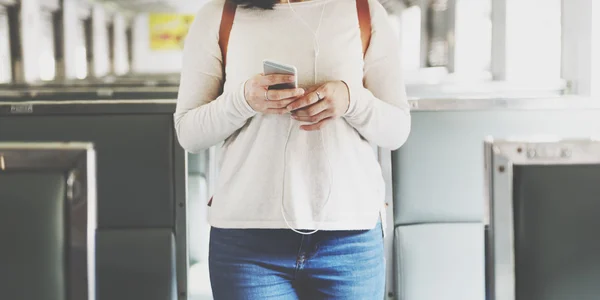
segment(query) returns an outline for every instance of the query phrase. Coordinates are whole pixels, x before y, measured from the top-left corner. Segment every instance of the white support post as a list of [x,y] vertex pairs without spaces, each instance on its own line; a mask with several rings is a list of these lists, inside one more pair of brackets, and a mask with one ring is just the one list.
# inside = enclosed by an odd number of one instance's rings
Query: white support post
[[[591,95],[593,87],[592,80],[592,64],[594,57],[593,41],[600,39],[594,36],[593,29],[594,19],[592,7],[598,5],[597,0],[562,0],[562,61],[561,70],[562,76],[568,83],[570,93],[586,96]],[[596,7],[595,11],[599,11]]]

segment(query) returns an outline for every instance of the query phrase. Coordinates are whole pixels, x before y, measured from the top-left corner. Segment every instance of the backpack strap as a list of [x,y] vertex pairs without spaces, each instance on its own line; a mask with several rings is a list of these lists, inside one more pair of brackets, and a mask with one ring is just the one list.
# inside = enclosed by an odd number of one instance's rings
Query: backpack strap
[[234,19],[237,7],[237,5],[230,0],[226,0],[224,6],[220,25],[219,36],[219,45],[222,55],[222,61],[223,67],[225,67],[227,58],[227,52],[230,34],[232,29]]
[[[237,5],[230,0],[226,0],[223,9],[219,33],[219,44],[223,59],[223,66],[226,65],[228,42],[229,43],[230,32],[231,32],[236,11]],[[371,18],[368,0],[356,0],[356,5],[359,24],[361,35],[363,58],[370,44],[371,34]]]
[[363,53],[363,57],[365,56],[370,43],[372,29],[371,26],[371,17],[369,4],[368,1],[370,0],[356,0],[356,5],[359,24],[361,35],[362,47]]

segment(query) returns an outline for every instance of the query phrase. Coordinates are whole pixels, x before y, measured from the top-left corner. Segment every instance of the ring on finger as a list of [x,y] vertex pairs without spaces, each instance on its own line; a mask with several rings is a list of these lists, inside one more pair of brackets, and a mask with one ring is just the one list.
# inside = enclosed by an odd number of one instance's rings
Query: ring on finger
[[316,92],[315,92],[318,97],[318,101],[322,100],[323,99],[320,93],[318,91]]
[[268,95],[268,91],[270,90],[266,90],[265,93],[265,100],[269,101]]

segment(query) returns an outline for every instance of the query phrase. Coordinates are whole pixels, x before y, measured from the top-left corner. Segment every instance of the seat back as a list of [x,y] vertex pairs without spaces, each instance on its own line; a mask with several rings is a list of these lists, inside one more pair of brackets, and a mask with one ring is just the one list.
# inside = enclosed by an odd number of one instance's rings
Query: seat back
[[[110,257],[118,259],[127,253],[135,252],[155,256],[170,253],[160,249],[170,249],[171,242],[167,235],[158,242],[142,236],[137,244],[138,238],[132,237],[131,242],[115,243],[106,237],[128,235],[132,232],[144,232],[158,230],[171,233],[176,239],[177,259],[174,263],[169,257],[164,258],[165,262],[173,263],[172,267],[177,269],[176,274],[172,274],[178,281],[176,294],[186,296],[188,260],[187,251],[186,188],[186,153],[177,143],[173,126],[173,112],[175,103],[171,101],[136,101],[110,101],[98,103],[94,101],[79,101],[75,103],[64,103],[57,101],[18,105],[6,104],[0,101],[0,141],[18,140],[27,141],[58,141],[81,140],[93,142],[98,155],[98,224],[97,255],[100,262],[110,262]],[[119,265],[111,265],[113,269],[98,265],[102,272],[97,272],[97,279],[100,285],[99,300],[120,300],[118,291],[105,284],[126,274]],[[148,284],[143,273],[127,278],[125,287],[139,287]],[[154,286],[170,286],[173,278],[160,277],[166,281]],[[145,247],[146,241],[157,247]],[[13,108],[23,113],[10,113]],[[116,234],[118,230],[123,230],[122,235]],[[134,264],[136,256],[131,254]]]
[[483,225],[478,223],[468,224],[449,224],[430,224],[399,226],[395,231],[396,273],[396,283],[398,294],[397,300],[430,299],[459,300],[480,300],[485,299],[485,288],[483,282],[485,269],[484,264],[484,240]]
[[[600,110],[585,109],[557,110],[553,109],[507,110],[464,110],[412,111],[412,133],[405,145],[393,154],[394,221],[398,232],[416,230],[413,224],[431,225],[435,228],[448,228],[448,235],[452,234],[453,223],[479,227],[482,232],[466,232],[452,240],[447,240],[433,229],[422,230],[422,235],[412,243],[401,244],[408,253],[419,251],[418,244],[430,241],[435,248],[419,254],[430,258],[414,261],[405,259],[401,260],[414,267],[397,265],[396,274],[402,277],[413,277],[419,266],[428,269],[432,275],[426,281],[428,285],[400,285],[395,288],[401,296],[404,288],[411,291],[411,295],[420,295],[443,290],[452,295],[447,282],[471,282],[467,285],[455,285],[464,289],[465,297],[478,294],[485,285],[485,278],[478,268],[456,268],[452,273],[440,266],[456,266],[457,261],[466,266],[475,266],[483,263],[484,250],[482,236],[486,222],[486,192],[483,143],[486,136],[507,137],[528,135],[593,136],[600,134]],[[460,249],[462,242],[473,250],[458,260],[448,255],[447,249]],[[404,299],[452,299],[447,297],[430,298],[424,297],[407,297]],[[436,245],[434,241],[439,238],[449,243]],[[438,261],[437,269],[427,261]],[[445,234],[445,229],[438,229]],[[441,259],[449,260],[442,263]]]
[[598,299],[600,276],[600,241],[597,237],[597,230],[600,226],[600,199],[600,141],[580,140],[569,140],[541,142],[520,141],[493,141],[487,144],[488,151],[487,170],[490,194],[491,225],[489,253],[490,287],[494,299],[560,300],[574,297],[583,300]]
[[97,233],[97,287],[99,299],[124,300],[138,299],[151,300],[170,300],[177,299],[176,262],[176,252],[174,235],[170,229],[122,229],[118,230],[102,230]]
[[96,206],[95,201],[95,154],[91,144],[13,143],[0,143],[0,240],[2,244],[0,248],[0,291],[2,299],[95,300],[94,243]]

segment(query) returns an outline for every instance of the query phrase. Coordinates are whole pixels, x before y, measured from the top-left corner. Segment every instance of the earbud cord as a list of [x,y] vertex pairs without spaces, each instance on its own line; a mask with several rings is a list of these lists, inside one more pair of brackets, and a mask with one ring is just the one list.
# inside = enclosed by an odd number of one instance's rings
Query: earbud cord
[[[285,176],[287,167],[287,149],[293,125],[291,121],[290,124],[284,148],[284,164],[281,203],[281,212],[284,220],[289,229],[299,234],[306,235],[311,235],[319,231],[319,228],[323,220],[323,216],[322,215],[316,230],[309,232],[304,232],[294,229],[289,223],[286,217],[286,214],[284,206],[285,192]],[[325,8],[325,4],[323,6],[319,22],[316,31],[313,32],[308,23],[304,21],[291,5],[290,0],[287,1],[289,7],[297,18],[306,26],[313,35],[314,54],[315,52],[314,61],[314,84],[318,84],[318,74],[317,70],[318,64],[319,48],[318,36],[321,26]],[[321,208],[321,212],[322,213],[330,199],[333,183],[331,163],[326,148],[322,131],[320,131],[320,135],[321,141],[329,169],[329,187],[327,197],[325,202]]]

